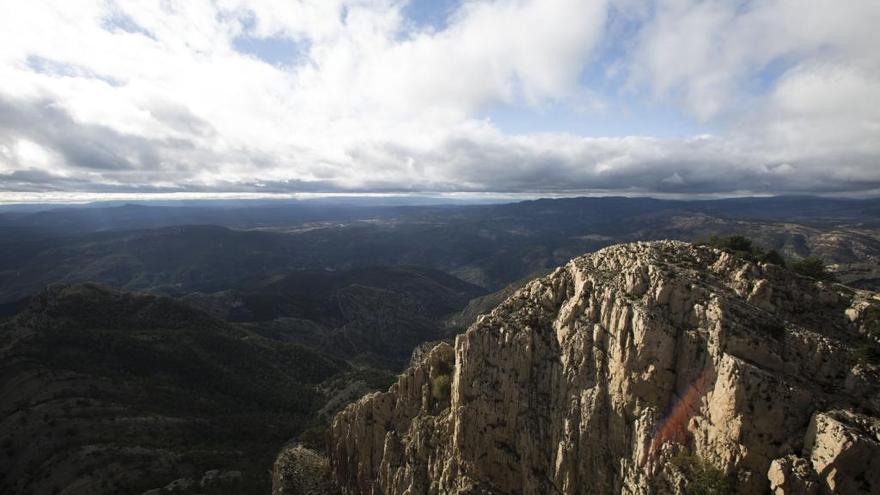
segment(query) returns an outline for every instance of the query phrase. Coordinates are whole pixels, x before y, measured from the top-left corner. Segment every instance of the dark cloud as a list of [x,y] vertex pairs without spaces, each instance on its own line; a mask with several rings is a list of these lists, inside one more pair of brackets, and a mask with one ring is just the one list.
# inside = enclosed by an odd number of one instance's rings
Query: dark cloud
[[[152,105],[149,110],[152,116],[158,121],[170,128],[181,133],[194,136],[205,137],[215,136],[217,133],[215,128],[211,124],[197,116],[187,108],[170,102],[162,102]],[[190,141],[169,142],[183,148],[191,145]]]
[[443,172],[449,179],[445,181],[426,181],[410,183],[411,187],[421,190],[515,193],[561,193],[583,191],[615,191],[652,194],[797,193],[839,193],[872,191],[880,188],[880,175],[860,173],[870,169],[875,160],[871,153],[849,153],[836,157],[837,166],[831,168],[822,160],[803,160],[793,163],[764,163],[751,151],[738,148],[722,138],[674,139],[629,138],[613,139],[565,138],[556,149],[552,141],[539,142],[504,138],[481,140],[458,136],[427,152],[393,143],[360,148],[349,153],[361,160],[384,163],[403,163],[409,160]]
[[[459,133],[430,148],[414,148],[395,141],[354,146],[344,150],[356,169],[373,171],[369,177],[345,183],[346,163],[316,162],[307,166],[317,180],[212,180],[208,185],[193,178],[222,160],[253,168],[258,178],[261,170],[279,166],[278,158],[266,152],[241,149],[220,154],[199,148],[198,138],[216,136],[218,131],[187,109],[169,104],[154,104],[150,112],[168,127],[179,130],[181,138],[152,139],[126,134],[106,126],[77,123],[68,112],[48,101],[26,101],[0,97],[0,144],[11,150],[16,139],[25,138],[61,155],[70,169],[49,172],[18,162],[18,170],[0,175],[0,191],[140,192],[256,192],[261,193],[320,192],[441,192],[564,193],[582,191],[615,191],[648,194],[799,193],[850,193],[880,189],[880,178],[869,172],[875,164],[873,154],[855,151],[837,157],[834,168],[819,159],[788,163],[762,163],[755,154],[720,138],[662,140],[647,138],[594,139],[567,137],[516,138],[494,133],[473,136]],[[14,161],[7,153],[1,160]]]
[[0,130],[7,138],[11,136],[28,139],[63,156],[67,164],[84,169],[90,169],[106,171],[144,169],[155,169],[159,167],[158,143],[141,137],[124,134],[109,127],[95,124],[84,124],[76,122],[68,112],[47,100],[17,100],[0,96]]

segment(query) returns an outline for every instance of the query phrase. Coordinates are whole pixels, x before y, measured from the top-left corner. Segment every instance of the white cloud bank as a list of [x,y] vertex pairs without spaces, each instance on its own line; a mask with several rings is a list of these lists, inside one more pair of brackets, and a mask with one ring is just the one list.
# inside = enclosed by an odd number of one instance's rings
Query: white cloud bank
[[[653,193],[831,192],[854,193],[880,189],[880,37],[880,2],[870,0],[656,1],[550,0],[464,1],[440,30],[416,25],[405,16],[406,2],[389,0],[64,0],[0,1],[0,163],[0,193],[81,192],[293,192],[386,191],[540,193],[593,190]],[[480,116],[490,106],[509,105],[591,107],[617,111],[604,93],[584,82],[583,74],[599,62],[612,68],[604,82],[618,88],[617,98],[648,99],[678,106],[695,120],[715,128],[714,134],[685,137],[585,137],[570,133],[508,134]],[[289,50],[288,64],[275,65],[235,49],[242,38]]]

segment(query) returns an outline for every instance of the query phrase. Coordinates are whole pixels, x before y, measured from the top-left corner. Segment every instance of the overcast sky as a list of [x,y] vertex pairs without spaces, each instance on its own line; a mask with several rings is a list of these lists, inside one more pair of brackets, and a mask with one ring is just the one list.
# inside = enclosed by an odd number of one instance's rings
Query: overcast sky
[[662,194],[872,193],[880,188],[880,0],[641,1],[637,0],[358,1],[336,0],[0,0],[0,200],[66,193],[271,193],[376,192],[565,194],[583,192]]

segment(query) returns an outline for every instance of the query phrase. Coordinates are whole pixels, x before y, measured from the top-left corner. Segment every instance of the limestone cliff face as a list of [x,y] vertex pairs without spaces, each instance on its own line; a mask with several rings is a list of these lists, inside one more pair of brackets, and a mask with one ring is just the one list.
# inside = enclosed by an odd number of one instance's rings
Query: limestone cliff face
[[[856,363],[850,350],[870,341],[869,309],[880,304],[877,295],[805,279],[774,265],[755,264],[714,249],[665,241],[614,246],[576,260],[523,288],[456,338],[455,345],[440,344],[404,372],[388,392],[369,395],[337,415],[330,426],[330,465],[344,494],[535,494],[684,493],[690,481],[671,457],[686,451],[725,472],[733,489],[741,493],[880,493],[880,383],[876,366]],[[445,375],[451,376],[451,387],[444,388]]]

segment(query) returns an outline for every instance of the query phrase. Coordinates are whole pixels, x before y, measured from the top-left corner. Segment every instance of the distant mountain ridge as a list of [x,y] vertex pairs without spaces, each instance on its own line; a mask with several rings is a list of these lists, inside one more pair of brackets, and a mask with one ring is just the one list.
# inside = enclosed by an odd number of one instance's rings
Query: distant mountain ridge
[[880,218],[880,199],[846,199],[805,196],[752,197],[706,200],[673,200],[642,197],[617,197],[609,196],[530,200],[512,203],[471,205],[382,205],[297,201],[269,204],[257,202],[249,207],[246,203],[200,205],[197,201],[185,206],[167,206],[130,204],[103,206],[99,203],[79,207],[53,208],[36,211],[0,211],[0,229],[15,228],[46,236],[60,236],[108,230],[136,230],[185,225],[216,225],[243,229],[328,221],[347,221],[380,218],[395,218],[405,220],[434,218],[447,215],[479,219],[498,218],[510,215],[554,214],[567,212],[588,220],[611,219],[664,211],[688,212],[743,219],[771,221],[807,221],[864,218],[876,225]]
[[[0,214],[0,303],[11,302],[38,291],[48,283],[94,281],[126,289],[153,291],[177,295],[192,292],[215,292],[240,288],[243,283],[296,271],[319,270],[345,270],[375,266],[415,266],[439,270],[492,292],[513,282],[558,265],[575,256],[618,242],[672,238],[693,242],[714,235],[743,234],[790,257],[823,256],[845,282],[867,288],[880,288],[880,200],[850,200],[792,197],[779,197],[687,202],[637,198],[580,198],[532,201],[502,205],[378,207],[321,207],[281,206],[244,208],[156,207],[133,206]],[[41,229],[44,234],[26,235],[22,229]],[[181,222],[188,225],[161,226]],[[192,225],[207,222],[215,225]]]

